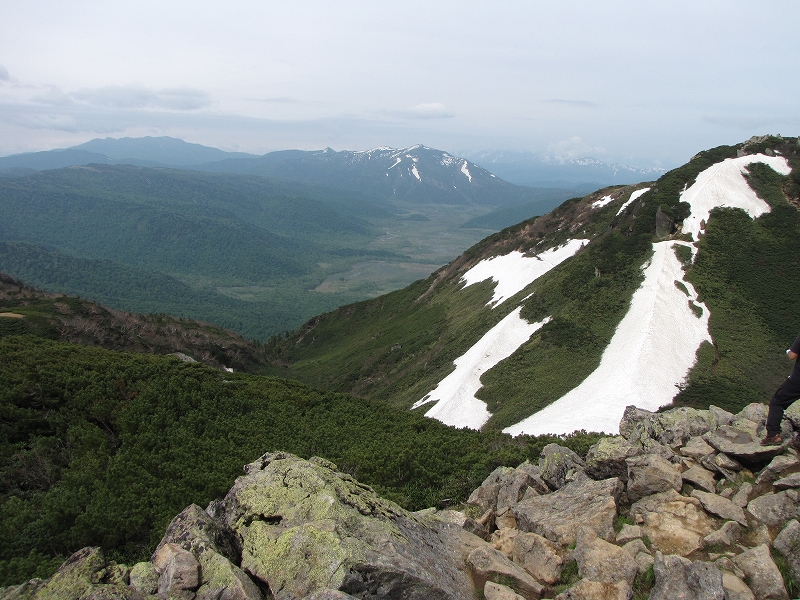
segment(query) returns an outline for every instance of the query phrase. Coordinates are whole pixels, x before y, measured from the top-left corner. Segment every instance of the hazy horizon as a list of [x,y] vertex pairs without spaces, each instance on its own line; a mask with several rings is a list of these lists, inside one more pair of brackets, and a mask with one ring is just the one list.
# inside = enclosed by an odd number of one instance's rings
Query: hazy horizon
[[137,1],[123,6],[86,0],[66,4],[50,0],[0,5],[0,156],[69,147],[97,138],[168,136],[225,150],[257,154],[286,149],[364,150],[380,146],[406,147],[419,143],[460,155],[490,150],[529,152],[563,158],[591,157],[638,167],[669,167],[684,163],[699,150],[767,133],[797,136],[800,130],[796,105],[799,83],[791,75],[800,3],[780,0],[765,5],[742,1],[676,2],[657,6],[618,1],[595,3],[584,0],[555,5],[519,0],[490,4],[475,2],[409,2],[394,6],[356,0],[333,3],[311,0],[286,3],[235,1],[230,3]]

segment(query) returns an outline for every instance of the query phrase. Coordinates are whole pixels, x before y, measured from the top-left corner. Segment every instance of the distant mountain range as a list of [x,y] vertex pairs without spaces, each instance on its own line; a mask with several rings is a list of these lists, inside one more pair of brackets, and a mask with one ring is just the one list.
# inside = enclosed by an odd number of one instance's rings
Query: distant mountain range
[[196,170],[257,175],[364,191],[364,186],[385,197],[404,198],[423,198],[427,201],[457,203],[472,201],[488,185],[499,204],[525,195],[507,184],[540,188],[573,188],[585,193],[604,185],[636,183],[655,179],[664,173],[664,169],[642,169],[619,164],[610,165],[591,158],[560,160],[531,153],[500,151],[475,152],[464,158],[420,145],[399,149],[383,147],[365,151],[335,151],[329,148],[316,151],[287,150],[268,153],[262,156],[240,152],[230,152],[169,137],[97,139],[66,149],[20,154],[0,158],[0,176],[20,176],[34,171],[90,164],[130,164],[140,166],[182,168]]
[[560,159],[544,155],[531,153],[502,151],[484,151],[469,154],[469,159],[484,166],[503,179],[517,185],[536,187],[560,187],[587,186],[593,189],[607,185],[631,184],[655,180],[667,171],[662,168],[639,168],[617,163],[610,164],[591,158]]

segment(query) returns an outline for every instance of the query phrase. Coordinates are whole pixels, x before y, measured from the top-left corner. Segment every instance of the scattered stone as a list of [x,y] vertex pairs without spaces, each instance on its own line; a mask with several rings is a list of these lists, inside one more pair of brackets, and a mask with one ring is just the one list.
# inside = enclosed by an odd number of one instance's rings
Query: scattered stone
[[599,481],[576,481],[548,495],[530,498],[519,503],[513,510],[519,529],[523,531],[537,533],[558,544],[566,546],[575,542],[578,529],[583,526],[592,527],[602,539],[614,539],[613,523],[617,513],[617,502],[623,490],[623,484],[616,478]]
[[632,443],[621,436],[603,437],[589,449],[586,458],[586,473],[594,479],[606,479],[614,477],[620,478],[623,482],[627,481],[628,472],[626,459],[642,453],[643,449],[641,445]]
[[669,411],[658,413],[651,418],[651,437],[670,448],[676,449],[686,444],[687,441],[693,437],[700,436],[716,427],[716,417],[708,410],[700,410],[687,407],[679,407]]
[[704,544],[707,546],[731,546],[739,541],[741,534],[741,525],[735,521],[728,521],[718,530],[711,533],[704,537]]
[[483,582],[490,581],[497,579],[512,580],[511,586],[528,598],[540,598],[544,589],[542,585],[521,568],[512,562],[498,551],[486,546],[482,546],[477,548],[469,554],[467,561],[471,568],[476,579]]
[[800,488],[800,473],[796,473],[780,479],[774,482],[774,487],[779,490],[784,490],[792,488]]
[[790,454],[783,454],[775,457],[761,473],[756,481],[756,485],[770,484],[780,477],[784,474],[789,472],[793,472],[800,468],[800,460],[794,452]]
[[535,533],[521,533],[514,538],[513,555],[513,560],[538,581],[551,585],[558,581],[561,576],[564,562],[558,546],[549,540]]
[[796,503],[790,498],[786,491],[775,493],[768,493],[757,497],[750,501],[747,506],[748,512],[759,521],[770,527],[777,527],[796,517],[798,511]]
[[742,579],[726,571],[722,571],[722,583],[725,594],[725,600],[755,600],[754,594]]
[[800,523],[795,519],[791,519],[774,540],[772,545],[777,550],[785,557],[790,568],[794,581],[800,581]]
[[487,580],[483,591],[485,600],[525,600],[525,598],[514,592],[514,590],[504,585],[488,581]]
[[722,574],[716,566],[710,563],[699,561],[692,562],[682,557],[673,555],[665,555],[657,551],[654,562],[655,583],[648,600],[674,600],[682,598],[696,600],[724,600],[725,596]]
[[711,446],[701,437],[699,436],[690,438],[688,442],[683,447],[678,450],[681,455],[699,460],[714,453],[715,449]]
[[645,455],[627,459],[628,475],[627,496],[630,502],[634,502],[646,496],[669,490],[679,491],[682,486],[681,475],[671,463],[657,455]]
[[578,571],[581,578],[604,583],[614,584],[620,581],[625,581],[631,586],[638,571],[638,567],[633,557],[626,551],[621,548],[598,537],[595,531],[589,528],[581,528],[579,531],[573,556],[578,564]]
[[131,587],[145,595],[152,595],[156,593],[158,589],[158,575],[152,562],[142,562],[136,564],[130,569],[129,580]]
[[513,551],[515,544],[515,538],[522,533],[516,528],[503,528],[492,533],[490,541],[494,548],[498,550],[508,557],[512,556]]
[[647,547],[641,539],[636,539],[629,542],[621,547],[632,556],[636,557],[641,551],[647,554],[651,554],[647,548]]
[[731,501],[739,507],[744,508],[749,503],[750,495],[753,490],[753,486],[748,482],[743,482],[740,487],[738,491],[732,496]]
[[539,460],[539,466],[542,478],[552,490],[557,490],[561,488],[570,480],[575,477],[576,472],[583,471],[585,467],[585,463],[575,452],[568,448],[555,444],[548,444],[542,450]]
[[757,599],[788,600],[789,596],[780,573],[771,556],[768,545],[764,544],[748,550],[732,559],[745,575],[745,579],[754,595]]
[[631,588],[624,580],[616,583],[604,583],[583,579],[560,595],[556,596],[556,600],[630,600],[633,593]]
[[733,426],[722,426],[716,430],[707,433],[703,436],[706,441],[720,452],[750,463],[761,463],[775,456],[783,451],[784,446],[760,446],[760,440],[756,431],[746,431]]
[[685,471],[681,475],[683,481],[687,482],[707,492],[713,493],[716,488],[716,482],[713,473],[699,465],[695,465]]
[[698,490],[692,491],[692,497],[697,498],[702,504],[706,511],[727,520],[731,520],[736,521],[745,527],[747,523],[743,510],[731,501],[713,493],[709,493]]
[[626,407],[619,425],[619,431],[621,436],[629,440],[633,440],[636,433],[646,433],[649,423],[655,413],[640,409],[635,406],[631,405]]
[[653,548],[664,553],[686,556],[703,546],[702,538],[718,528],[715,522],[702,508],[700,501],[695,498],[682,496],[674,490],[646,497],[632,505],[630,511],[631,518],[636,522],[641,524],[644,534],[651,540]]
[[624,544],[632,540],[637,539],[642,537],[642,529],[637,525],[624,524],[616,536],[616,544]]
[[192,553],[173,543],[167,543],[160,546],[152,559],[156,571],[159,575],[158,586],[158,594],[164,597],[179,599],[193,600],[195,596],[194,590],[200,586],[200,564]]

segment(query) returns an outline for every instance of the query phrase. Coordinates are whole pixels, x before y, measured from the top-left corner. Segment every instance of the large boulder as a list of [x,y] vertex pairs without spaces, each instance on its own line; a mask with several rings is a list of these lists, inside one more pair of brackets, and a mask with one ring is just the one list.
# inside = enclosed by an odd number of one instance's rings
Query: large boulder
[[242,540],[242,568],[268,586],[277,600],[303,598],[320,589],[336,589],[358,597],[423,599],[433,597],[459,599],[473,594],[464,566],[455,553],[442,550],[458,543],[459,536],[471,536],[454,525],[413,515],[391,502],[378,497],[371,488],[336,470],[335,465],[322,459],[304,460],[287,453],[268,453],[246,467],[246,475],[238,478],[216,511]]
[[505,583],[511,587],[518,593],[528,599],[539,599],[545,588],[522,568],[514,563],[500,552],[487,546],[481,546],[472,551],[467,559],[479,588],[488,581]]
[[555,444],[548,444],[542,449],[539,461],[539,467],[541,476],[551,489],[556,490],[562,487],[569,481],[573,480],[578,473],[584,471],[585,467],[585,462],[575,452],[568,448]]
[[642,527],[643,532],[651,541],[654,548],[666,554],[686,556],[703,547],[703,538],[717,529],[717,522],[704,511],[699,499],[683,496],[674,490],[646,497],[633,504],[630,509],[630,518]]
[[548,495],[531,497],[522,501],[512,509],[516,519],[518,528],[523,531],[536,533],[562,546],[566,546],[575,542],[579,527],[586,526],[591,528],[602,538],[612,540],[614,534],[613,525],[617,512],[617,504],[623,490],[623,484],[616,478],[599,481],[594,481],[587,478],[567,484],[566,486]]
[[756,464],[765,462],[783,451],[788,441],[787,439],[782,446],[761,446],[757,431],[740,429],[733,425],[729,426],[722,426],[713,431],[707,433],[703,436],[706,441],[720,452],[736,458],[749,464]]
[[627,487],[627,496],[630,502],[634,502],[646,496],[670,490],[680,491],[682,487],[682,481],[681,474],[674,465],[658,455],[648,454],[627,459],[628,480]]
[[563,568],[563,560],[560,547],[544,537],[534,533],[519,533],[514,539],[512,552],[513,560],[538,581],[552,585],[560,579]]
[[643,452],[642,446],[631,442],[621,436],[611,436],[602,438],[590,448],[587,454],[585,472],[591,477],[598,480],[619,477],[623,482],[627,481],[628,473],[626,459],[637,455]]
[[789,567],[794,581],[800,582],[800,523],[795,519],[791,519],[774,540],[772,546],[784,556]]
[[637,563],[632,555],[622,548],[598,537],[594,530],[582,527],[579,531],[573,556],[577,562],[579,575],[581,578],[599,582],[613,584],[624,580],[631,587],[638,572]]
[[764,544],[745,551],[733,558],[733,562],[739,567],[744,574],[747,582],[755,597],[759,600],[788,600],[789,596],[779,570],[772,558],[768,546]]

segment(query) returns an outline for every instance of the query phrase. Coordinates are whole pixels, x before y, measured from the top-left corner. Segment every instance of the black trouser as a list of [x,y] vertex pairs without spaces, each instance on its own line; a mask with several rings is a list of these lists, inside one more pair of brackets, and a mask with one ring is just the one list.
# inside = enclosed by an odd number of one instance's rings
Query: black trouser
[[767,434],[772,436],[780,433],[781,429],[781,422],[785,410],[794,402],[800,398],[800,378],[794,380],[790,377],[776,390],[770,402],[767,420],[766,424]]

